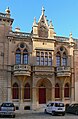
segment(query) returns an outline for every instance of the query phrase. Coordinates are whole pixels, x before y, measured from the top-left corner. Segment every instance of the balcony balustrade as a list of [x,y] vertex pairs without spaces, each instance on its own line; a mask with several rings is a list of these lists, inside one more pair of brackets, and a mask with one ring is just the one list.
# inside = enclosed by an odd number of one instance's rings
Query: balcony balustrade
[[54,67],[52,66],[34,66],[33,68],[33,72],[38,75],[52,75],[54,72]]
[[70,76],[71,74],[71,68],[68,66],[61,66],[56,68],[56,73],[57,77],[66,76]]
[[18,65],[14,65],[13,70],[15,76],[22,75],[30,76],[31,74],[31,66],[30,65],[22,64],[16,64]]

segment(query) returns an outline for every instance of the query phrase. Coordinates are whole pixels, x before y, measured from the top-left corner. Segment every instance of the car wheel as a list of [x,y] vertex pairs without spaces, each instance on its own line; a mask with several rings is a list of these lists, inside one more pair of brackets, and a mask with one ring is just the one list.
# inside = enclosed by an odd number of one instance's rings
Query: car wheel
[[13,118],[15,118],[15,115],[12,115]]
[[61,115],[64,116],[66,114],[64,113]]
[[54,112],[52,110],[52,116],[54,116]]
[[78,115],[78,111],[76,111],[75,114]]
[[47,113],[46,108],[44,112]]

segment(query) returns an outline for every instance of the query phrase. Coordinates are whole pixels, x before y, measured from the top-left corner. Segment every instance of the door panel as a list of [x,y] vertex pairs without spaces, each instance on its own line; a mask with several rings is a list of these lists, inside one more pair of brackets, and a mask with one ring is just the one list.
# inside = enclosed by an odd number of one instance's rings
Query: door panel
[[40,88],[39,89],[39,104],[45,104],[46,102],[46,88],[44,87]]

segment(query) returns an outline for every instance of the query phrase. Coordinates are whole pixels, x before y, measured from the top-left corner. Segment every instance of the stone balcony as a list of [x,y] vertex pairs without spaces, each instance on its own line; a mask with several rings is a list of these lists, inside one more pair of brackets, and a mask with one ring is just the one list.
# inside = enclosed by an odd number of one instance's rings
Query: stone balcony
[[22,64],[18,64],[13,66],[13,70],[14,76],[22,76],[23,75],[27,76],[31,76],[31,66],[30,65]]
[[54,72],[54,67],[52,66],[39,66],[35,65],[37,66],[33,66],[33,72],[37,75],[52,75]]
[[56,76],[59,77],[66,76],[70,76],[71,74],[71,67],[69,66],[59,66],[61,67],[57,67],[56,70]]

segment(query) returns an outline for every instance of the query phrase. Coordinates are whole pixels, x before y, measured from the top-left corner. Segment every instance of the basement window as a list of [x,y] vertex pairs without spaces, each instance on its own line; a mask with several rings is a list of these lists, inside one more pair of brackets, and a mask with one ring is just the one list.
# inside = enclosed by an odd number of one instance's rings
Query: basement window
[[30,106],[26,106],[25,105],[24,110],[30,110]]

